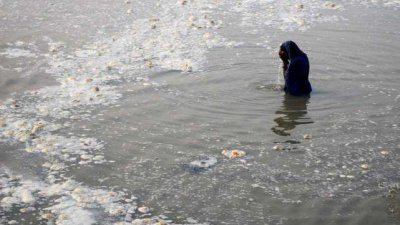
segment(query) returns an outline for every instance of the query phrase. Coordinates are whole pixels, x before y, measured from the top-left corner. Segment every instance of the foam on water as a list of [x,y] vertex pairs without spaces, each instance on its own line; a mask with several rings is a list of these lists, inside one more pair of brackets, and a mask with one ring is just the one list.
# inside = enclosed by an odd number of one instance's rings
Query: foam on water
[[322,9],[333,10],[341,9],[343,6],[332,3],[321,1],[305,1],[301,0],[297,1],[260,1],[249,0],[238,3],[230,2],[233,4],[232,8],[238,13],[240,13],[240,18],[242,18],[242,26],[261,26],[265,25],[286,31],[300,30],[305,31],[317,22],[337,21],[341,18],[335,15],[329,15],[330,13],[326,15],[321,13]]
[[15,48],[9,48],[4,51],[5,52],[0,53],[0,55],[4,56],[8,58],[13,58],[26,57],[35,58],[37,57],[36,54],[35,54],[28,50]]
[[117,192],[101,189],[95,189],[84,186],[70,179],[55,183],[48,183],[37,181],[33,181],[20,177],[14,177],[6,173],[1,178],[2,189],[0,194],[7,197],[3,197],[1,204],[6,210],[19,209],[22,214],[34,210],[37,205],[45,203],[50,204],[50,207],[40,208],[41,217],[49,221],[53,221],[59,224],[95,224],[92,211],[87,209],[103,208],[105,215],[113,216],[130,215],[135,214],[136,207],[136,203],[132,201],[134,197],[130,197],[122,192]]
[[[54,134],[61,129],[68,129],[70,122],[65,122],[60,125],[53,122],[60,119],[90,119],[91,109],[86,106],[106,105],[115,104],[122,95],[115,89],[122,80],[139,81],[143,86],[158,84],[150,81],[143,83],[135,77],[147,71],[164,69],[188,72],[199,70],[206,61],[205,56],[208,48],[224,45],[224,40],[213,32],[222,24],[211,19],[205,11],[212,7],[213,3],[173,3],[159,2],[160,13],[157,17],[137,20],[126,30],[116,36],[97,41],[71,54],[63,52],[64,42],[52,42],[48,37],[49,53],[40,56],[45,57],[49,65],[47,72],[53,75],[61,85],[46,87],[39,90],[26,93],[17,99],[9,99],[1,105],[1,133],[4,141],[14,141],[25,143],[25,151],[34,154],[38,154],[46,161],[41,166],[46,175],[45,181],[32,181],[22,177],[15,179],[5,171],[1,180],[3,188],[1,206],[7,210],[12,210],[16,207],[33,207],[38,200],[52,206],[45,208],[38,208],[44,219],[60,224],[92,224],[96,222],[91,209],[100,208],[105,211],[103,216],[116,217],[112,220],[123,217],[130,222],[135,215],[136,205],[134,196],[126,201],[126,193],[90,188],[62,175],[71,167],[78,164],[107,163],[102,153],[103,144],[92,138],[83,138]],[[7,49],[1,54],[9,58],[24,57],[37,57],[28,50],[16,49]],[[162,220],[155,217],[147,220],[134,220],[134,224],[146,224],[150,221],[156,222]]]

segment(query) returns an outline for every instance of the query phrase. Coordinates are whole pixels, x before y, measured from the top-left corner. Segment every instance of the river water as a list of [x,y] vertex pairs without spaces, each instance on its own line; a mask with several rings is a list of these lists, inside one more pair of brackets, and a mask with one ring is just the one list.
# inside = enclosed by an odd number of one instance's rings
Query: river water
[[[356,0],[331,2],[314,0],[294,1],[255,0],[239,1],[210,0],[154,1],[136,2],[132,1],[17,1],[1,0],[0,5],[0,100],[0,224],[217,224],[241,225],[278,224],[398,224],[400,220],[399,172],[400,140],[400,117],[399,62],[400,2],[395,0],[373,1]],[[308,55],[311,66],[310,81],[314,87],[310,98],[298,98],[285,95],[279,88],[282,83],[277,47],[285,40],[294,40]],[[220,153],[227,149],[237,149],[247,152],[246,156],[236,159],[228,159]]]

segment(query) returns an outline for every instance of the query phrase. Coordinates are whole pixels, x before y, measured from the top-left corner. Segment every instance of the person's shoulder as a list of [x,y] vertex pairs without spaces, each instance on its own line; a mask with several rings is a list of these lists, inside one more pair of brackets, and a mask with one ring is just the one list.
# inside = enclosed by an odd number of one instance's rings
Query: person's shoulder
[[292,63],[296,64],[301,63],[308,62],[308,58],[306,54],[303,54],[299,55],[296,57],[292,59]]

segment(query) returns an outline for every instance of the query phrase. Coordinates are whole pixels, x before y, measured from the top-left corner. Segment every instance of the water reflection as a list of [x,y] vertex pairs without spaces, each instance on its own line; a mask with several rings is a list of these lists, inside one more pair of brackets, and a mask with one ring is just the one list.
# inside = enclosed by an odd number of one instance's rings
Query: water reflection
[[305,124],[309,124],[314,123],[308,115],[307,117],[307,105],[309,101],[310,96],[300,97],[293,96],[286,94],[283,99],[281,108],[274,113],[278,116],[274,121],[278,124],[270,129],[274,132],[274,133],[281,136],[290,136],[290,131],[294,129],[298,125]]

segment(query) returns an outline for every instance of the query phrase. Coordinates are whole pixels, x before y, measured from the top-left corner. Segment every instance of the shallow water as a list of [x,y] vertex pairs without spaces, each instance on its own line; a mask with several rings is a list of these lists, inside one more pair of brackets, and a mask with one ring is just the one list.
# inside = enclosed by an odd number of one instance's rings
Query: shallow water
[[[397,80],[399,51],[398,1],[384,1],[376,4],[369,1],[336,2],[334,6],[320,1],[249,1],[240,2],[210,1],[150,1],[143,3],[90,2],[83,8],[77,2],[40,3],[38,9],[23,6],[23,2],[0,1],[3,17],[2,31],[8,31],[11,35],[1,35],[2,110],[1,115],[6,125],[1,128],[1,199],[0,222],[6,223],[15,220],[20,224],[108,224],[158,216],[174,223],[247,224],[399,224],[400,206],[396,188],[399,182],[399,84]],[[293,98],[277,90],[281,81],[276,47],[287,38],[296,41],[308,55],[311,63],[310,79],[314,90],[310,98]],[[225,149],[245,150],[247,155],[240,159],[227,159],[220,153]],[[191,162],[213,156],[218,162],[204,168],[193,169]],[[151,208],[150,214],[139,213],[136,208],[144,205]],[[36,26],[38,31],[30,33],[29,26]],[[46,19],[35,21],[37,13]],[[20,208],[28,208],[28,213],[20,212]],[[54,16],[66,12],[71,12],[61,17]],[[59,82],[61,86],[46,86]],[[273,150],[279,144],[282,150]],[[72,211],[81,216],[74,218]]]

